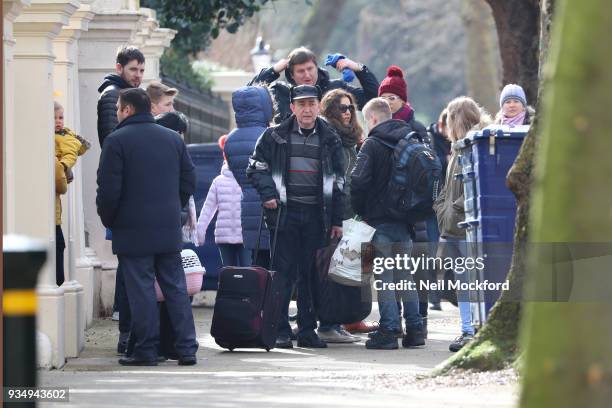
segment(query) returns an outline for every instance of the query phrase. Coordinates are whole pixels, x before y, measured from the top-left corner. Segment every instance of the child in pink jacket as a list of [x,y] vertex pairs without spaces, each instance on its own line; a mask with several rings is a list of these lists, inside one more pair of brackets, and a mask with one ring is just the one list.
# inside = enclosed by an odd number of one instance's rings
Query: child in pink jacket
[[[244,248],[243,243],[241,221],[241,189],[229,168],[228,163],[224,161],[220,175],[214,179],[209,190],[198,219],[196,229],[196,245],[200,246],[204,245],[206,232],[209,224],[214,216],[218,212],[215,228],[215,241],[219,249],[223,266],[251,266],[251,251]],[[219,144],[222,150],[226,139],[226,134],[219,139]]]

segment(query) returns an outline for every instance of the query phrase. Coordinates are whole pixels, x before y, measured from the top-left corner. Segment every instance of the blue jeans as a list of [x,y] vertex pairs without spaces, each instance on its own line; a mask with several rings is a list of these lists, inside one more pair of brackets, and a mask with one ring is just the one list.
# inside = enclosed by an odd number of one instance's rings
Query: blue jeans
[[[462,333],[467,333],[474,336],[474,328],[472,324],[472,316],[469,292],[460,290],[458,290],[457,293],[458,304],[461,321],[461,329]],[[453,257],[467,257],[467,250],[466,241],[453,238],[440,238],[440,243],[446,246],[446,256]],[[467,271],[460,273],[455,271],[454,275],[456,280],[463,283],[469,283],[469,276]]]
[[252,251],[248,249],[244,248],[243,244],[217,244],[220,254],[223,266],[229,266],[246,267],[252,265]]
[[[381,289],[378,293],[378,301],[380,317],[379,327],[385,331],[400,332],[401,328],[400,321],[400,313],[396,296],[400,294],[407,330],[422,330],[422,318],[419,312],[419,303],[417,290],[408,290],[399,292]],[[397,255],[406,254],[410,256],[412,249],[412,243],[407,225],[392,223],[372,224],[376,231],[372,241],[374,245],[375,257],[393,258]],[[379,279],[384,283],[393,283],[401,280],[414,281],[409,271],[386,269],[374,279]]]

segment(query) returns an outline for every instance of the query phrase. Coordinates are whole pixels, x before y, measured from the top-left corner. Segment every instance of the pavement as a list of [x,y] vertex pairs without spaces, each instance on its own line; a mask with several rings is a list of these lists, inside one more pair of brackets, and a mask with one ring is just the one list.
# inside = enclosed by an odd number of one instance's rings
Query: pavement
[[[450,356],[448,345],[458,333],[459,318],[457,309],[449,304],[443,304],[444,311],[429,311],[429,337],[425,348],[403,349],[384,351],[364,349],[365,335],[359,344],[332,344],[326,349],[295,348],[291,350],[237,350],[230,352],[218,347],[210,335],[212,307],[193,307],[199,346],[197,366],[181,367],[171,360],[154,367],[122,367],[117,362],[116,348],[118,332],[117,323],[109,319],[97,320],[87,332],[85,348],[78,358],[70,359],[61,370],[39,371],[39,385],[46,387],[69,387],[69,403],[40,403],[39,406],[68,407],[176,407],[204,406],[209,407],[326,407],[441,407],[488,407],[514,407],[518,398],[518,384],[516,375],[511,369],[492,374],[457,372],[450,376],[434,378],[428,376],[432,369]],[[378,315],[375,307],[369,320],[376,320]]]

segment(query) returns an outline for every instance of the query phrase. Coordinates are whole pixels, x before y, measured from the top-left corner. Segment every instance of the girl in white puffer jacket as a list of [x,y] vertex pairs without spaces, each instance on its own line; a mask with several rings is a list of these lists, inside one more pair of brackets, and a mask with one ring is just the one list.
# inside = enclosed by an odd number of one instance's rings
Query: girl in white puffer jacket
[[[196,241],[198,246],[204,245],[207,227],[218,210],[215,228],[215,241],[219,249],[223,266],[251,266],[251,251],[244,248],[241,223],[241,189],[228,166],[224,160],[220,175],[214,179],[209,190],[198,219],[196,229]],[[219,139],[219,145],[223,150],[225,135]]]

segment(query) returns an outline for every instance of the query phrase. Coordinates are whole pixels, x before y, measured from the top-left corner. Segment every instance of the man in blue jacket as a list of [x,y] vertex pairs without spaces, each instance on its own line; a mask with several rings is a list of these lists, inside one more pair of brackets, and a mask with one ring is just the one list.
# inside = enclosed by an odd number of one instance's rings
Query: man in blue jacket
[[[119,97],[119,92],[123,89],[139,87],[143,78],[145,66],[145,57],[139,49],[133,46],[120,46],[116,55],[115,73],[106,75],[98,90],[100,94],[97,104],[97,129],[100,147],[103,147],[104,140],[115,128],[118,123],[116,103]],[[117,319],[114,317],[118,314],[120,336],[117,348],[119,354],[126,353],[129,334],[129,328],[131,324],[131,317],[121,268],[118,264],[116,275],[113,321]],[[112,240],[111,231],[107,229],[107,239]]]
[[182,237],[180,211],[195,190],[195,170],[184,143],[177,133],[156,124],[151,113],[151,102],[145,91],[138,88],[121,90],[117,104],[117,114],[119,122],[115,130],[105,139],[97,175],[98,188],[96,201],[98,213],[104,226],[113,230],[113,252],[117,254],[122,268],[132,319],[131,334],[137,338],[132,356],[120,359],[119,363],[123,365],[157,365],[157,344],[159,340],[159,321],[154,284],[156,278],[163,292],[176,338],[176,347],[179,365],[192,365],[196,363],[197,344],[194,323],[181,262]]

